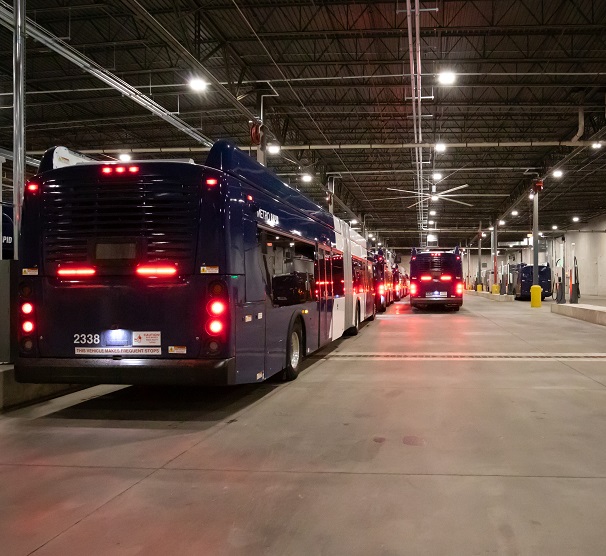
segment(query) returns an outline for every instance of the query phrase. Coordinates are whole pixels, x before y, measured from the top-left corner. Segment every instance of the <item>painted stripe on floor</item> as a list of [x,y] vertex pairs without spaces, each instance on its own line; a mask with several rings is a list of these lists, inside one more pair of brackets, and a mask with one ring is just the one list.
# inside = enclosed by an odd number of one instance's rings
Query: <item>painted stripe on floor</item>
[[405,354],[389,353],[335,353],[326,355],[324,359],[390,359],[413,360],[526,360],[606,360],[606,353],[561,353],[547,354],[543,353],[523,354],[497,353],[480,353],[472,354],[459,352],[457,353],[409,353]]

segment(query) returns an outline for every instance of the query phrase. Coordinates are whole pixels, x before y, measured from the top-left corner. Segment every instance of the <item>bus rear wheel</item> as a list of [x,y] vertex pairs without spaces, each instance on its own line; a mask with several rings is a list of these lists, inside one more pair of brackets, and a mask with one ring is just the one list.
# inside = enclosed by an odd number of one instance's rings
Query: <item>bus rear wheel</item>
[[305,355],[303,337],[303,330],[300,320],[296,319],[290,327],[287,338],[286,366],[282,374],[283,380],[287,381],[291,381],[296,379],[300,371],[302,361]]

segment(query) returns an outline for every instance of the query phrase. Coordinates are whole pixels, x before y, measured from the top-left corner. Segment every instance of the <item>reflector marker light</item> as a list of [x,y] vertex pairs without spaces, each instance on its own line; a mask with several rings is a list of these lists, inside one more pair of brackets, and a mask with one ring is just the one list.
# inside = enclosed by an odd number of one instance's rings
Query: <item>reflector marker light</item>
[[122,166],[119,166],[115,168],[116,173],[122,174],[123,173],[126,171],[126,168]]
[[27,189],[28,191],[33,193],[38,191],[39,189],[39,185],[36,183],[30,183],[27,185]]
[[58,268],[57,275],[66,277],[75,276],[92,276],[96,274],[96,269],[91,267],[73,267],[69,268]]
[[136,268],[136,272],[139,276],[152,277],[168,277],[176,275],[178,269],[173,265],[141,265]]
[[104,166],[106,167],[103,167],[101,171],[102,171],[103,174],[110,174],[113,172],[113,168],[109,166]]
[[137,166],[130,166],[128,169],[129,173],[138,173],[139,171],[139,167]]
[[29,321],[25,321],[22,325],[22,328],[24,332],[29,333],[33,331],[34,330],[34,326],[33,322]]
[[440,278],[441,281],[450,281],[452,280],[452,276],[450,275],[441,275]]
[[206,181],[206,185],[210,186],[214,186],[218,184],[218,179],[214,178],[207,178]]
[[420,277],[421,281],[431,281],[432,279],[432,277],[428,275],[423,275]]
[[33,305],[30,303],[25,303],[21,305],[21,310],[23,314],[31,314],[33,311]]

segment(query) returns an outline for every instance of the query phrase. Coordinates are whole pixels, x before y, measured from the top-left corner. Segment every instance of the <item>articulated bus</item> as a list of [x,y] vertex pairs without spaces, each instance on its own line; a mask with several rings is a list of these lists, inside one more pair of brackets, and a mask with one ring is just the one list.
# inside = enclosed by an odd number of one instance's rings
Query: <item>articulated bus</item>
[[21,279],[18,288],[18,355],[15,374],[20,382],[53,383],[174,384],[234,384],[258,382],[278,373],[287,381],[297,377],[303,357],[345,334],[356,334],[362,320],[375,318],[372,266],[365,239],[227,141],[218,141],[211,150],[204,166],[185,161],[83,162],[59,168],[52,164],[53,154],[44,155],[38,174],[25,186],[20,252]]
[[457,246],[453,252],[441,251],[421,251],[413,250],[410,266],[410,302],[412,307],[426,307],[436,305],[450,307],[458,311],[463,302],[464,283],[461,257]]
[[389,305],[394,302],[393,293],[393,280],[391,264],[386,254],[381,249],[373,256],[373,270],[374,278],[375,302],[378,312],[384,312]]

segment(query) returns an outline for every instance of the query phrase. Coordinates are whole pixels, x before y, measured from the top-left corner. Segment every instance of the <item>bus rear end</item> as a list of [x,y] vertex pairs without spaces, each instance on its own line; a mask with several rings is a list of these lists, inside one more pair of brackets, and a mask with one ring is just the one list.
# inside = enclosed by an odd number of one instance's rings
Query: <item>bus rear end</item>
[[156,384],[229,383],[233,372],[233,344],[230,326],[233,304],[230,300],[228,278],[217,273],[225,266],[224,218],[221,174],[194,164],[167,162],[142,162],[130,164],[85,164],[43,172],[26,185],[22,226],[21,259],[22,274],[18,288],[18,357],[15,374],[20,382]]
[[464,288],[461,258],[458,253],[446,252],[420,252],[412,255],[410,267],[411,271],[409,292],[411,307],[425,307],[436,305],[451,307],[457,310],[462,305]]

